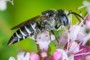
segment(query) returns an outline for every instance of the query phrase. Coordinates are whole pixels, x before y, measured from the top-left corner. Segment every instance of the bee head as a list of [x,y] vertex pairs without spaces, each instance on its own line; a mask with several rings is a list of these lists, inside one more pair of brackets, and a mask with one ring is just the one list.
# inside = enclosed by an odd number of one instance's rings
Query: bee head
[[[63,25],[64,26],[69,26],[70,23],[68,22],[70,22],[69,17],[69,15],[73,14],[77,19],[79,22],[80,23],[82,18],[82,20],[84,20],[83,17],[78,14],[74,12],[70,11],[69,12],[65,10],[59,9],[60,10],[56,10],[58,11],[57,15],[57,19],[58,23],[57,22],[57,27],[59,27]],[[80,18],[81,18],[81,19],[80,20]]]
[[58,16],[60,24],[61,25],[67,26],[69,23],[68,22],[68,18],[66,13],[65,10],[58,10]]
[[56,11],[58,12],[57,15],[57,20],[56,25],[57,23],[56,28],[59,28],[61,26],[68,26],[69,23],[67,15],[65,11],[66,10],[62,10],[60,9]]

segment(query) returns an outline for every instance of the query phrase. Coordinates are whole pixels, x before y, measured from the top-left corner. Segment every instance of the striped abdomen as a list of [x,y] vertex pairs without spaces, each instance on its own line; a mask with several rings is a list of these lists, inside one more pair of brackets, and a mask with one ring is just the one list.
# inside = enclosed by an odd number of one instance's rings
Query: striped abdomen
[[8,45],[14,44],[15,43],[25,39],[26,38],[30,36],[31,37],[35,35],[33,34],[37,31],[36,30],[40,29],[39,28],[36,23],[31,23],[33,24],[29,24],[27,25],[22,27],[16,31],[10,39],[8,43]]

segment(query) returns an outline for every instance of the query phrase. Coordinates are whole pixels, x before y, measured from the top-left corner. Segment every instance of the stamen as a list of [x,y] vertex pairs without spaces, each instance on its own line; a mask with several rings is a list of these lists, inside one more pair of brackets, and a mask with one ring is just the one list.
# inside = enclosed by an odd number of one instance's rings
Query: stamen
[[82,53],[74,55],[75,56],[83,55],[87,55],[90,54],[90,52],[86,52],[88,53]]

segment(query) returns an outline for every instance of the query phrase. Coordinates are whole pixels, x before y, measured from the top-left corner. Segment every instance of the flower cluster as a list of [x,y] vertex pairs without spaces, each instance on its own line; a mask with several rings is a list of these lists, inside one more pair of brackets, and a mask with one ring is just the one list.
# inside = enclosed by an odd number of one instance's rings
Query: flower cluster
[[[48,49],[51,41],[55,40],[55,36],[50,34],[48,31],[45,31],[41,33],[39,33],[36,39],[36,43],[39,47],[38,46],[39,51],[38,55],[37,53],[32,53],[26,52],[28,53],[22,52],[17,55],[17,60],[80,60],[84,59],[86,60],[90,60],[90,45],[89,47],[90,41],[89,43],[90,35],[90,6],[89,8],[90,4],[90,3],[86,1],[84,1],[83,4],[85,6],[81,6],[79,9],[83,8],[81,7],[86,7],[88,12],[89,13],[85,16],[84,20],[81,20],[81,23],[73,25],[72,23],[68,29],[63,29],[64,31],[65,32],[61,34],[58,39],[58,43],[55,44],[55,46],[62,46],[62,45],[64,46],[60,48],[56,47],[56,49],[52,55],[50,55]],[[15,60],[15,59],[14,57],[10,57],[9,60]]]
[[[26,52],[20,52],[17,56],[17,60],[40,60],[39,56],[37,54],[33,53],[30,54],[29,52],[25,53]],[[15,60],[15,58],[14,57],[10,57],[9,60]]]

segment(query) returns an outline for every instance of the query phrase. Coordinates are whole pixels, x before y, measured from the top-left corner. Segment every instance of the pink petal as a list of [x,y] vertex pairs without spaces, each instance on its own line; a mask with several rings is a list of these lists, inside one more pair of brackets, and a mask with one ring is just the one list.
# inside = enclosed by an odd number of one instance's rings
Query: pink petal
[[88,55],[84,58],[87,60],[90,60],[90,55]]
[[58,50],[57,49],[51,57],[51,60],[60,60],[62,57],[62,55],[60,51]]
[[65,33],[61,35],[59,39],[59,43],[65,45],[67,43],[68,37],[66,33],[65,31]]
[[[81,55],[75,56],[75,58],[76,60],[79,59],[85,58],[86,56],[90,54],[90,46],[80,46],[80,49],[84,49],[82,51],[76,54],[76,55],[79,54]],[[83,53],[84,53],[84,54],[83,55]]]
[[72,40],[76,40],[77,36],[81,29],[81,26],[77,25],[72,25],[69,30],[69,34],[68,34],[70,39]]
[[70,44],[69,49],[69,53],[75,53],[79,51],[79,44],[77,42],[73,41],[72,41],[68,44]]
[[30,56],[30,60],[40,60],[40,58],[38,54],[32,53]]
[[86,26],[89,30],[90,28],[90,20],[87,20],[86,22]]
[[90,17],[88,17],[90,16],[86,17],[85,21],[86,19],[86,21],[90,21]]
[[65,51],[62,49],[56,49],[56,50],[52,56],[51,55],[51,60],[69,60],[69,58]]

